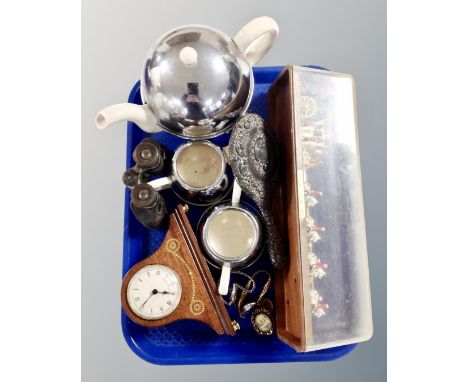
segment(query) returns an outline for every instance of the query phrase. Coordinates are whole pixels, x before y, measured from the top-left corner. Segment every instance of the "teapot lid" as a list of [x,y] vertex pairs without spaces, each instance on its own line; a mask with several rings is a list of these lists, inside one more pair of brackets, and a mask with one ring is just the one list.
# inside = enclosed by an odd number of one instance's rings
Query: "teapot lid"
[[205,26],[191,25],[171,31],[158,40],[151,48],[144,63],[141,82],[141,93],[143,101],[147,103],[156,117],[160,126],[166,131],[185,138],[198,139],[210,138],[226,132],[232,127],[233,123],[247,108],[251,100],[253,85],[253,77],[250,65],[244,55],[230,37],[215,29]]

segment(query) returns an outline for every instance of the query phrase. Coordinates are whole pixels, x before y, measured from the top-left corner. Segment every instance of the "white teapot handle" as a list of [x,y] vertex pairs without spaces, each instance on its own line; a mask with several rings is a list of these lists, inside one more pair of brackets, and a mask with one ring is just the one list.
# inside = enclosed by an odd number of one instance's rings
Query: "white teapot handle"
[[278,25],[274,19],[266,16],[262,16],[252,20],[239,30],[237,34],[234,36],[233,40],[240,50],[243,52],[251,66],[257,63],[269,50],[277,38],[279,31]]

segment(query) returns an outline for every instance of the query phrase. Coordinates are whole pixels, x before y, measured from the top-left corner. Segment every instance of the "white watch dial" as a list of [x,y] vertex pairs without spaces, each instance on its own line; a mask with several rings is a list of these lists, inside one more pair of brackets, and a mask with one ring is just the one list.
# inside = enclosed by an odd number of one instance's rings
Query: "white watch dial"
[[180,302],[182,291],[181,283],[178,274],[166,265],[149,265],[141,269],[132,276],[127,288],[127,301],[132,311],[141,318],[149,320],[155,320],[163,318],[174,312]]

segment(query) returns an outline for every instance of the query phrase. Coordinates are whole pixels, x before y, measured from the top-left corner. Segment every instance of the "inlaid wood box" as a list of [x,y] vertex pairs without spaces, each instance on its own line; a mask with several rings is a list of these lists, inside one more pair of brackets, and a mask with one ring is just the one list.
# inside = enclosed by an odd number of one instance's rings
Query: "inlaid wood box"
[[269,114],[269,124],[278,141],[282,165],[279,185],[276,191],[274,211],[289,254],[289,266],[275,275],[275,291],[277,332],[280,339],[300,352],[305,352],[365,341],[372,336],[372,315],[358,139],[355,88],[353,77],[347,74],[295,66],[288,66],[270,87],[268,100]]

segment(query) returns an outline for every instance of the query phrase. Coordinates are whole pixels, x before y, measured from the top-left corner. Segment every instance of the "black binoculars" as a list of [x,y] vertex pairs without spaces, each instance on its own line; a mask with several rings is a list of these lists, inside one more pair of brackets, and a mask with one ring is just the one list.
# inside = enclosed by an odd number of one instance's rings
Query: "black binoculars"
[[125,171],[122,177],[123,183],[131,190],[130,199],[130,208],[136,219],[148,228],[160,227],[167,215],[165,200],[151,185],[147,184],[152,174],[156,175],[164,171],[169,166],[170,158],[168,150],[161,144],[152,138],[145,138],[136,146],[133,152],[133,157],[135,164],[133,167]]

